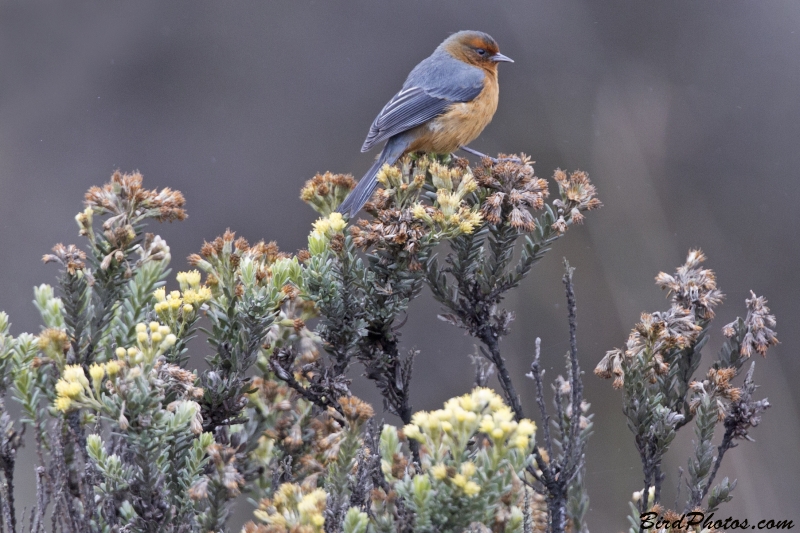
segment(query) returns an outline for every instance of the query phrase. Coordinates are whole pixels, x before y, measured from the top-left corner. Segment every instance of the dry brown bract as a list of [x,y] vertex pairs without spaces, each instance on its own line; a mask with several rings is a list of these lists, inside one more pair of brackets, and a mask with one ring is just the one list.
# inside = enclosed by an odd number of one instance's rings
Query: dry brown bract
[[422,267],[416,255],[420,250],[430,231],[427,225],[421,220],[414,217],[411,209],[399,209],[387,206],[389,199],[381,195],[375,195],[376,201],[366,203],[365,209],[376,217],[371,220],[359,219],[358,225],[350,228],[354,244],[362,249],[366,249],[373,246],[379,249],[387,249],[406,252],[409,257],[409,269],[418,270]]
[[674,275],[669,275],[663,272],[659,273],[656,277],[656,284],[672,293],[672,302],[695,312],[700,319],[710,319],[714,317],[713,308],[720,304],[724,296],[717,288],[715,273],[711,270],[700,268],[700,264],[705,261],[706,257],[700,249],[689,251],[685,264],[679,267]]
[[530,232],[535,229],[535,221],[530,211],[542,209],[544,205],[544,198],[550,196],[546,180],[535,177],[531,159],[523,154],[517,159],[500,153],[497,163],[486,157],[474,171],[474,175],[479,185],[494,191],[486,198],[481,206],[481,213],[488,222],[496,225],[505,220],[511,226],[521,231]]
[[[744,321],[746,332],[741,343],[740,354],[745,357],[750,357],[754,351],[765,357],[769,347],[778,344],[776,333],[773,329],[776,325],[775,315],[770,314],[770,309],[766,306],[767,300],[763,297],[756,296],[751,290],[751,298],[746,300],[748,312]],[[731,338],[736,334],[735,321],[723,327],[724,336]]]
[[85,204],[100,214],[109,214],[113,217],[105,222],[104,228],[108,230],[117,218],[124,219],[133,224],[146,217],[151,217],[161,222],[165,221],[184,220],[187,216],[184,209],[185,199],[180,192],[165,188],[160,191],[156,190],[147,190],[142,187],[142,177],[141,173],[125,174],[117,171],[111,176],[111,181],[102,187],[91,187],[85,196]]
[[53,254],[46,254],[41,258],[44,263],[56,262],[62,265],[66,270],[69,275],[75,275],[77,271],[82,271],[85,267],[86,253],[71,244],[67,246],[60,243],[52,247]]

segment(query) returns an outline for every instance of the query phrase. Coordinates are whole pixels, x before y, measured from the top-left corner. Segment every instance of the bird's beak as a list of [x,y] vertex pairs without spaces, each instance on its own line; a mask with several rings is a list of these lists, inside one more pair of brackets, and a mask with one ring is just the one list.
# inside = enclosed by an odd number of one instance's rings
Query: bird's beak
[[514,63],[514,61],[510,58],[500,53],[496,53],[490,57],[491,60],[495,62],[507,62]]

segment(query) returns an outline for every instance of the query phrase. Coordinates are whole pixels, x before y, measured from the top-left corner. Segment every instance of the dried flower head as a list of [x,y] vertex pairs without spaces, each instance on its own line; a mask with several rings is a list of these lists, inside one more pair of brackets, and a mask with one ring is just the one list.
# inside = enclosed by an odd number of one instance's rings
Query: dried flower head
[[331,214],[344,200],[352,189],[355,188],[356,183],[352,175],[334,174],[328,171],[323,174],[318,174],[306,182],[305,186],[301,189],[300,198],[307,203],[318,212],[324,216]]
[[547,182],[535,176],[530,158],[521,153],[519,157],[510,157],[500,154],[498,162],[488,159],[484,159],[481,166],[475,169],[475,176],[479,185],[491,191],[481,205],[481,214],[489,223],[497,225],[504,222],[521,231],[530,232],[535,229],[535,222],[530,210],[538,210],[544,208],[544,200],[549,194]]
[[339,398],[339,403],[346,419],[357,427],[373,417],[374,415],[374,411],[371,405],[354,396],[347,397]]
[[209,457],[215,470],[213,474],[227,490],[229,497],[234,497],[239,495],[245,480],[236,467],[236,455],[235,451],[232,447],[214,442],[206,450]]
[[719,369],[711,368],[708,372],[706,379],[701,382],[697,381],[690,382],[690,389],[694,394],[689,402],[690,412],[695,413],[703,398],[707,397],[717,411],[717,420],[722,421],[728,413],[730,403],[738,401],[741,396],[741,390],[733,386],[730,381],[736,376],[737,372],[735,368],[723,368]]
[[603,359],[599,362],[594,371],[596,376],[606,379],[614,378],[612,386],[616,389],[621,388],[624,384],[624,375],[623,364],[624,352],[619,349],[614,349],[607,352]]
[[67,273],[73,277],[76,273],[85,269],[86,253],[71,244],[66,246],[60,243],[52,247],[53,254],[46,254],[41,258],[44,263],[56,262],[63,266]]
[[142,184],[142,177],[141,173],[127,174],[116,171],[112,176],[110,182],[102,187],[91,187],[85,196],[85,204],[98,214],[108,214],[113,217],[104,223],[104,229],[108,229],[113,225],[134,224],[145,218],[155,218],[158,222],[180,220],[184,220],[187,216],[184,209],[185,199],[180,192],[165,188],[160,191],[143,189]]
[[662,272],[656,276],[656,284],[667,291],[672,295],[672,303],[693,311],[699,319],[707,320],[714,317],[714,307],[720,304],[724,296],[717,288],[715,273],[709,269],[700,268],[701,263],[705,261],[706,257],[700,249],[689,251],[685,264],[679,267],[673,276]]
[[60,360],[70,348],[70,341],[66,331],[58,328],[47,328],[41,332],[38,338],[38,348],[46,355],[52,359]]
[[557,209],[558,218],[553,228],[562,234],[570,223],[582,223],[584,218],[582,212],[598,208],[603,205],[596,196],[596,188],[591,182],[586,171],[577,171],[569,173],[558,168],[554,173],[554,178],[559,188],[560,198],[552,202]]
[[[443,238],[473,233],[482,223],[482,217],[476,206],[471,207],[466,198],[477,190],[478,184],[469,167],[460,160],[445,165],[433,156],[417,157],[405,156],[394,166],[385,165],[378,174],[377,178],[385,187],[365,205],[365,210],[374,216],[372,220],[361,220],[350,230],[356,246],[366,249],[372,247],[378,250],[386,250],[397,257],[404,257],[409,270],[417,270],[421,267],[418,255]],[[422,190],[429,178],[436,191],[436,195],[431,206],[423,203]]]
[[[754,351],[765,357],[769,347],[779,344],[775,330],[776,320],[774,315],[770,314],[770,309],[766,306],[767,300],[763,297],[756,296],[751,290],[751,298],[746,300],[748,312],[744,322],[745,331],[741,342],[740,353],[743,357],[750,357]],[[736,335],[737,322],[733,322],[723,327],[723,333],[730,338]]]
[[752,378],[754,370],[754,363],[752,363],[748,371],[739,398],[733,401],[729,407],[727,415],[724,422],[726,430],[730,432],[733,438],[740,439],[753,440],[749,436],[749,429],[756,426],[760,423],[763,412],[771,406],[767,399],[757,400],[752,399],[752,395],[755,390],[756,386],[753,382]]

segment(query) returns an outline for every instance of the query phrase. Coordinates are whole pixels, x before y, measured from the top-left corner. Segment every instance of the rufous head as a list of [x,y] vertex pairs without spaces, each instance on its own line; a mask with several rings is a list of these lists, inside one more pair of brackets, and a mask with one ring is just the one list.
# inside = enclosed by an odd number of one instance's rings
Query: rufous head
[[497,43],[490,35],[479,31],[460,31],[447,38],[440,46],[452,56],[464,62],[484,69],[495,70],[499,62],[514,62],[510,58],[500,53]]

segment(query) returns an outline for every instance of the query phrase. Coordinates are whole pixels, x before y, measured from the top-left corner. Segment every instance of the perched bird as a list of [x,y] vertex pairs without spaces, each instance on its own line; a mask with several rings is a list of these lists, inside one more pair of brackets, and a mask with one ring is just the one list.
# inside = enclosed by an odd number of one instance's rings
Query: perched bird
[[438,46],[432,55],[422,61],[411,71],[402,88],[382,109],[372,124],[361,151],[365,152],[381,141],[388,140],[378,158],[337,210],[342,213],[354,216],[372,195],[377,185],[376,175],[384,164],[393,164],[404,154],[415,152],[443,154],[450,153],[464,146],[476,138],[491,120],[497,108],[499,89],[497,78],[498,62],[514,62],[500,52],[496,41],[486,33],[475,31],[461,31],[450,36]]

